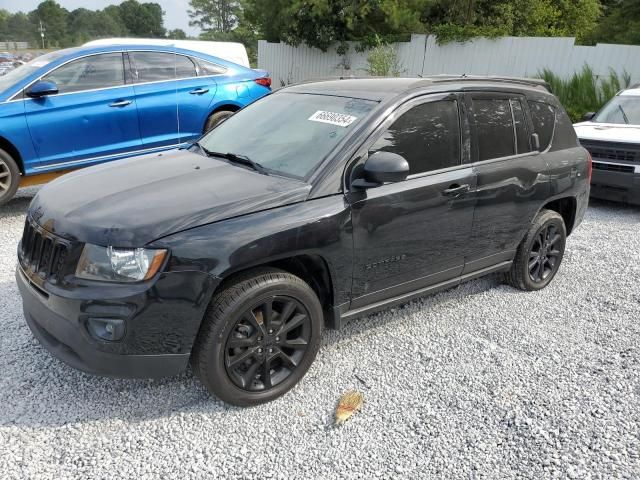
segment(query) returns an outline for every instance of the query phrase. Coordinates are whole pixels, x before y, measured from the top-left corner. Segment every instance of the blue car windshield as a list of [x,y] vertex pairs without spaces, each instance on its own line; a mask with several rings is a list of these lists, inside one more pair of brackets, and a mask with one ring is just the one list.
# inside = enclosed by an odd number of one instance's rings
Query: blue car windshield
[[63,56],[69,53],[69,50],[60,50],[37,57],[27,63],[12,70],[5,75],[0,77],[0,93],[5,91],[26,78],[41,68]]
[[346,135],[367,117],[378,102],[352,98],[323,95],[288,93],[283,92],[267,96],[235,114],[215,128],[198,142],[206,150],[225,154],[230,153],[245,156],[270,171],[298,178],[307,178]]

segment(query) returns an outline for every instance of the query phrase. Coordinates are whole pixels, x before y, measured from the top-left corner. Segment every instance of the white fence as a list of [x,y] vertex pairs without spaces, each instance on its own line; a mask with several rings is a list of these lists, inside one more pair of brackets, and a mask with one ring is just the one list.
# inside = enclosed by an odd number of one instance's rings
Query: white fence
[[28,49],[29,47],[29,43],[27,42],[0,42],[0,50],[15,50]]
[[[640,46],[600,44],[596,46],[576,46],[573,38],[517,37],[504,37],[496,39],[479,38],[463,43],[452,43],[438,45],[435,36],[413,34],[410,42],[395,43],[404,77],[424,76],[437,74],[502,75],[527,77],[536,76],[543,68],[548,68],[560,76],[567,77],[587,64],[600,76],[608,74],[611,68],[619,73],[628,72],[634,82],[640,81]],[[258,68],[268,70],[271,74],[275,88],[288,84],[310,79],[337,76],[366,76],[368,52],[356,52],[355,43],[351,43],[348,53],[343,56],[338,55],[334,47],[325,53],[317,49],[304,46],[294,47],[281,43],[270,43],[261,39],[258,46]]]

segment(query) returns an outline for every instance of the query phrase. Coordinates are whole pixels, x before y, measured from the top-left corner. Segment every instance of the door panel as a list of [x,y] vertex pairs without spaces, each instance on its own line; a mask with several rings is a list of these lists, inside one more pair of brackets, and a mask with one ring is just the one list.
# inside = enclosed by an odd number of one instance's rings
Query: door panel
[[122,153],[139,149],[141,144],[136,105],[133,88],[124,84],[124,71],[120,52],[84,57],[65,64],[45,76],[43,80],[56,82],[60,93],[37,99],[25,99],[25,113],[33,143],[39,157],[40,165],[47,166],[90,158]]
[[469,185],[470,190],[475,189],[475,174],[470,166],[451,171],[433,174],[367,190],[359,200],[354,194],[352,209],[354,249],[353,309],[397,295],[459,276],[462,272],[470,235],[474,209],[473,204],[466,193],[447,197],[443,192],[453,186]]
[[186,142],[197,139],[203,134],[203,130],[209,111],[209,107],[213,102],[216,95],[217,84],[213,76],[202,77],[179,80],[177,94],[179,122],[179,136],[180,142]]
[[[471,239],[473,250],[466,260],[465,273],[503,261],[511,259],[538,209],[549,196],[548,166],[544,155],[530,151],[529,137],[532,130],[526,102],[521,95],[488,94],[471,94],[467,97],[472,133],[472,148],[475,162],[474,170],[477,175],[477,187],[474,195],[476,204]],[[510,154],[502,158],[491,159],[491,150],[482,151],[483,145],[492,145],[494,152],[497,144],[503,145],[499,151]],[[478,112],[478,105],[489,110],[479,116],[477,126],[475,119]],[[507,136],[511,146],[508,153],[506,145]],[[496,109],[489,105],[495,100]],[[507,108],[505,112],[499,111],[503,107]],[[475,98],[481,101],[474,104]]]

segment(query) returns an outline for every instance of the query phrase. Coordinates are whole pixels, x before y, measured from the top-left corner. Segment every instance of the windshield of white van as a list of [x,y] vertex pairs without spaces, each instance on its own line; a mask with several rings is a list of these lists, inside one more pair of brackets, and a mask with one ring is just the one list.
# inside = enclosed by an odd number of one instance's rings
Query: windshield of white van
[[640,96],[629,96],[621,95],[613,98],[597,115],[593,120],[594,122],[605,123],[621,124],[640,125]]

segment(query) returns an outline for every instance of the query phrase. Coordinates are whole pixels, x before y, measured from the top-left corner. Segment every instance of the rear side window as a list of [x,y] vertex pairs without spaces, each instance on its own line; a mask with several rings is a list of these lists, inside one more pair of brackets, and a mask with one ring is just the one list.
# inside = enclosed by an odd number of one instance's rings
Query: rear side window
[[188,57],[171,53],[157,52],[130,52],[134,66],[134,76],[137,82],[169,81],[174,79],[196,77],[196,71],[195,64]]
[[197,59],[197,63],[199,68],[199,76],[203,76],[216,75],[224,74],[226,72],[226,68],[222,66],[202,60],[203,59]]
[[533,101],[528,101],[534,129],[534,133],[538,133],[540,144],[540,150],[542,151],[546,150],[549,146],[553,137],[556,113],[554,107],[545,103]]
[[514,123],[511,109],[510,100],[504,99],[473,99],[473,117],[475,125],[479,158],[479,161],[515,155],[516,153],[514,138]]
[[98,89],[124,85],[124,67],[122,53],[109,53],[84,57],[66,64],[58,68],[44,77],[43,81],[51,81],[56,84],[60,93],[78,92],[78,91]]
[[460,131],[458,109],[458,103],[454,100],[444,100],[421,104],[412,108],[401,116],[389,127],[370,149],[371,152],[380,151],[389,151],[403,156],[408,162],[410,166],[410,175],[460,165]]

